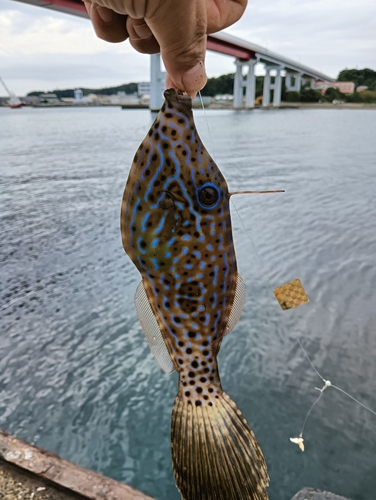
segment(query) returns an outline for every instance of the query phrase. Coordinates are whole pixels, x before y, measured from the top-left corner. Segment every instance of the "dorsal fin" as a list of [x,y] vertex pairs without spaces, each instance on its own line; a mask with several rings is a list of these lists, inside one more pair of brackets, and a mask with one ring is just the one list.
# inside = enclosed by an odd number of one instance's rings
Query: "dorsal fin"
[[241,316],[243,308],[245,303],[246,297],[246,286],[241,276],[237,272],[236,279],[236,285],[234,299],[232,306],[223,336],[224,336],[231,332],[238,322]]
[[149,347],[160,367],[165,373],[170,374],[174,372],[175,368],[157,321],[150,304],[142,280],[136,290],[134,300],[136,311]]

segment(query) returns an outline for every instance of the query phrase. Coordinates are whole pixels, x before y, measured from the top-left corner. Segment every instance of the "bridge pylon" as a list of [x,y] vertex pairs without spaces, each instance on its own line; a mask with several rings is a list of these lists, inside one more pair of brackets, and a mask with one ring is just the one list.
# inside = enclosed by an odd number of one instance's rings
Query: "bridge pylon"
[[159,111],[163,103],[163,92],[165,88],[165,84],[166,72],[161,70],[161,57],[159,53],[150,55],[150,102],[149,107],[151,111]]
[[[286,73],[285,79],[285,83],[286,91],[288,92],[293,91],[300,92],[302,83],[302,73],[295,73],[288,71]],[[294,85],[292,82],[293,77],[294,79]]]
[[[269,107],[271,104],[270,97],[270,93],[273,89],[273,107],[279,107],[281,102],[282,82],[282,77],[281,73],[284,68],[280,66],[273,65],[265,65],[265,72],[263,90],[263,107]],[[272,83],[272,77],[271,72],[275,72],[274,80]]]
[[[234,98],[233,105],[235,109],[240,109],[244,107],[243,90],[245,87],[245,108],[253,108],[254,105],[256,86],[255,72],[254,71],[257,60],[255,59],[250,59],[247,61],[243,61],[239,59],[235,59],[236,70],[234,80]],[[243,68],[245,68],[248,67],[248,71],[245,77],[243,74]]]

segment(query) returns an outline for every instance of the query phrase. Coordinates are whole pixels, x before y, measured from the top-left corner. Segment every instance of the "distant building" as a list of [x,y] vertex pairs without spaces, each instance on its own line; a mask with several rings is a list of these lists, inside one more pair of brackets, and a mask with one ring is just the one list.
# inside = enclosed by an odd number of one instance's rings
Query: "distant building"
[[216,94],[214,98],[216,102],[226,102],[230,101],[234,99],[234,96],[231,94]]
[[318,82],[314,82],[313,87],[313,88],[317,90],[321,90],[322,95],[324,95],[327,89],[330,88],[336,88],[341,92],[345,94],[349,94],[354,93],[355,87],[355,83],[353,82],[345,82],[339,81],[335,82],[319,81]]
[[60,102],[56,94],[52,93],[46,93],[44,94],[40,94],[39,97],[39,103],[44,104],[55,104]]
[[150,104],[150,95],[148,94],[144,94],[146,95],[142,95],[139,97],[139,101],[141,105],[149,106]]
[[211,97],[205,96],[196,96],[193,100],[193,105],[198,105],[199,107],[203,104],[205,106],[211,104],[213,99]]
[[151,83],[149,82],[142,82],[138,83],[138,96],[146,95],[150,95],[151,93]]
[[75,89],[74,92],[74,101],[77,102],[82,102],[83,100],[83,91],[80,89]]
[[39,101],[39,97],[37,96],[26,96],[24,99],[25,103],[29,105],[36,105]]
[[102,94],[98,94],[97,96],[98,100],[98,104],[101,105],[110,105],[111,103],[111,96]]
[[139,99],[137,95],[128,95],[123,91],[118,91],[117,94],[114,94],[110,96],[110,98],[111,104],[116,105],[134,105],[139,104]]
[[99,100],[97,95],[93,93],[89,93],[86,98],[88,103],[88,104],[95,105],[99,104]]
[[362,92],[368,89],[368,86],[364,85],[360,85],[362,86],[358,86],[356,89],[357,92]]

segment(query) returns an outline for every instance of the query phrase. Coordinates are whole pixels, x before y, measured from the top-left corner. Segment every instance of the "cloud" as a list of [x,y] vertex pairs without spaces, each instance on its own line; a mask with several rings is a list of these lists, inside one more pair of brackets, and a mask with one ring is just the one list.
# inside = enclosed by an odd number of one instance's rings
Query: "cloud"
[[9,7],[4,9],[4,0],[0,0],[0,31],[2,35],[0,41],[0,66],[2,75],[14,92],[21,95],[32,90],[50,90],[54,88],[62,88],[82,86],[87,87],[96,87],[118,85],[125,82],[145,80],[149,80],[149,57],[135,52],[128,43],[110,44],[97,38],[89,21],[81,18],[26,5],[7,2]]
[[236,25],[237,36],[250,40],[271,50],[289,57],[332,76],[337,76],[338,72],[346,67],[376,67],[376,3],[372,0],[317,0],[313,2],[304,0],[270,0],[266,3],[262,0],[251,0],[243,17]]
[[[112,86],[131,81],[149,80],[149,57],[135,52],[128,43],[112,44],[99,40],[95,35],[90,22],[85,19],[8,0],[0,0],[0,61],[1,75],[13,90],[20,95],[32,90],[83,86],[88,87]],[[376,69],[376,2],[372,0],[309,0],[251,0],[242,19],[226,31],[234,35],[251,41],[331,76],[335,77],[345,67],[370,67]],[[207,57],[207,69],[210,77],[234,71],[233,59],[210,52]]]
[[[119,85],[124,82],[149,80],[149,65],[147,56],[140,57],[136,54],[124,56],[123,54],[100,54],[77,55],[72,59],[67,59],[65,54],[44,54],[42,58],[37,55],[33,55],[24,61],[19,57],[15,60],[9,60],[5,72],[8,78],[12,80],[12,88],[19,83],[26,86],[27,91],[36,90],[50,90],[60,88],[68,88],[80,86],[89,88],[106,86]],[[127,62],[132,70],[127,70]]]
[[[79,87],[98,88],[104,86],[113,86],[132,81],[146,81],[150,79],[149,72],[150,58],[146,55],[135,52],[128,42],[117,44],[110,44],[97,38],[88,20],[41,8],[0,0],[0,31],[2,35],[0,42],[0,60],[1,74],[12,90],[19,95],[35,90],[50,90],[58,88]],[[208,73],[213,76],[234,71],[233,59],[215,54],[210,54],[207,61]],[[9,8],[3,8],[6,2]]]
[[92,54],[100,52],[131,52],[132,50],[129,44],[115,44],[111,46],[95,36],[93,28],[88,20],[50,11],[46,14],[45,9],[29,6],[37,11],[42,12],[43,16],[29,15],[34,13],[11,10],[0,12],[0,28],[2,35],[0,42],[0,55],[21,55],[57,53],[74,55],[85,54]]

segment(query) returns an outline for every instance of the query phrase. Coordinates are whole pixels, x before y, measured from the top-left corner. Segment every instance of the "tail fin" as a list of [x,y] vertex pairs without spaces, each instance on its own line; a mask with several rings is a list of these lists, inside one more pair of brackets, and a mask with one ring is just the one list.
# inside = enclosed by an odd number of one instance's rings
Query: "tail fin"
[[223,392],[211,407],[207,404],[194,406],[179,392],[176,398],[172,413],[171,440],[172,458],[176,484],[184,500],[268,500],[266,490],[269,480],[263,454],[254,434],[236,404]]

